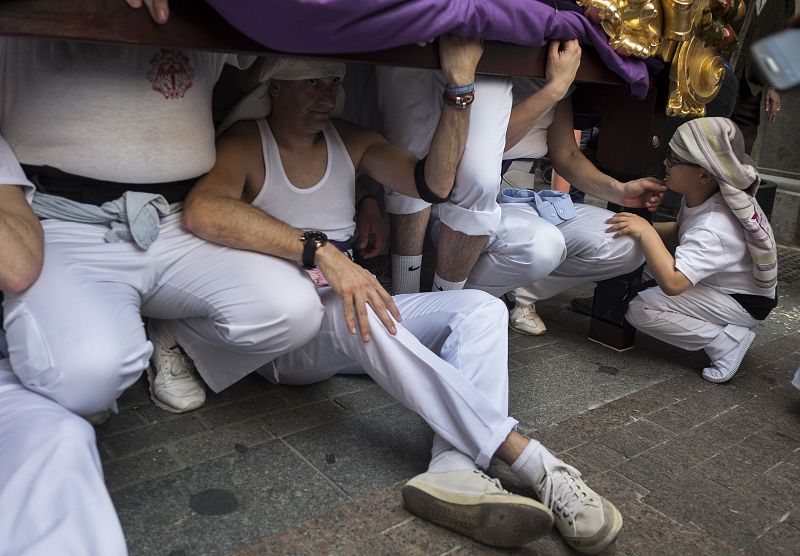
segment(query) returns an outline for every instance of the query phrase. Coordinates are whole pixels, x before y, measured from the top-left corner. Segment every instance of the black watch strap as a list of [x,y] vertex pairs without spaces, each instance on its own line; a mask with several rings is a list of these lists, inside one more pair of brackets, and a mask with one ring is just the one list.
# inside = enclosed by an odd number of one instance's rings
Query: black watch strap
[[308,230],[310,231],[305,231],[301,237],[301,241],[304,244],[302,256],[302,266],[306,269],[312,269],[316,267],[315,258],[316,251],[321,247],[327,243],[328,239],[326,235],[322,232],[314,230]]

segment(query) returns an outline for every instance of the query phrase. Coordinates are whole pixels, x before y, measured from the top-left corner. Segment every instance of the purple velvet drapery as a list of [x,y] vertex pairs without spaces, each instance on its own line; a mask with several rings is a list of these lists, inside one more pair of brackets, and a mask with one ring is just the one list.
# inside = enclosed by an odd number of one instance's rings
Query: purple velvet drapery
[[554,9],[552,2],[546,3],[535,0],[207,0],[226,20],[243,33],[271,49],[304,54],[362,52],[383,49],[426,41],[445,33],[507,42],[530,46],[542,46],[550,40],[579,38],[582,44],[592,46],[606,65],[629,84],[632,96],[643,99],[650,84],[648,71],[644,61],[620,57],[608,46],[607,38],[601,29],[589,21],[570,1],[558,0],[559,9]]

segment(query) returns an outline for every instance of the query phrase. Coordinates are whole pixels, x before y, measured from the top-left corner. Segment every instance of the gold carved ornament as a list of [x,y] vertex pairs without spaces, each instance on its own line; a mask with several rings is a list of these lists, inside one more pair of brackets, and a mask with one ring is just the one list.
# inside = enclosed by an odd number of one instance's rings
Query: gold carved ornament
[[725,75],[723,55],[731,51],[736,46],[736,36],[730,24],[744,15],[744,0],[575,0],[583,8],[587,17],[601,26],[609,38],[609,44],[619,55],[643,58],[657,55],[664,61],[670,63],[670,88],[666,112],[668,116],[704,116],[706,104],[715,98],[721,88]]

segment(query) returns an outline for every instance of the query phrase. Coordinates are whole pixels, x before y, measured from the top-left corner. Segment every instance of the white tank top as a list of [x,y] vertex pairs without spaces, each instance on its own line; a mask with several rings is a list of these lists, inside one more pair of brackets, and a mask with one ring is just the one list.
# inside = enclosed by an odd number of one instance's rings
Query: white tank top
[[318,183],[308,188],[296,188],[289,180],[285,172],[277,145],[268,123],[263,119],[257,121],[261,137],[262,151],[266,169],[265,181],[260,191],[251,204],[283,222],[300,229],[322,231],[332,240],[339,242],[350,241],[355,229],[355,170],[348,152],[333,124],[329,122],[323,131],[327,149],[327,165],[325,173]]

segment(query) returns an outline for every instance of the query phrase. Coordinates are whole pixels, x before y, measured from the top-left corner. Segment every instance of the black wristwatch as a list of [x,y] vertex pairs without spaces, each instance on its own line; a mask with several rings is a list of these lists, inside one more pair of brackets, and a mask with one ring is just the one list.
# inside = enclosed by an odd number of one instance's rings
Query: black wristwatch
[[315,268],[315,252],[329,241],[325,233],[315,230],[310,230],[304,232],[300,239],[300,240],[304,245],[302,256],[302,265],[304,269],[311,269]]

